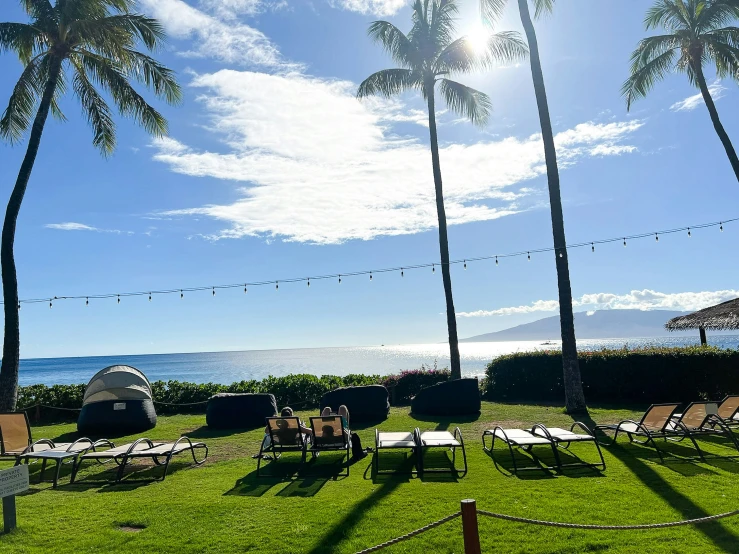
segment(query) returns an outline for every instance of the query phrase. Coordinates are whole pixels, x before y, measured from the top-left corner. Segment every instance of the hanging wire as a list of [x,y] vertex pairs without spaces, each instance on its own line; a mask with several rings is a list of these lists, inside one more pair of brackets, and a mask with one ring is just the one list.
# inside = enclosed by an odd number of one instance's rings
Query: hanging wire
[[[180,293],[180,297],[184,299],[184,292],[197,292],[211,290],[214,296],[216,289],[230,289],[251,286],[261,286],[275,284],[275,289],[279,290],[279,281],[274,280],[256,282],[182,288],[165,289],[148,291],[64,296],[49,298],[35,298],[19,300],[19,304],[31,304],[47,302],[51,304],[53,300],[92,299],[101,299],[116,298],[119,305],[122,297],[132,297],[153,294],[171,294]],[[692,230],[717,227],[723,232],[725,224],[739,221],[738,217],[721,221],[681,227],[598,240],[591,240],[584,242],[570,244],[566,248],[573,249],[589,246],[594,253],[596,244],[608,244],[622,240],[625,247],[627,240],[633,240],[688,231],[692,235]],[[314,280],[333,279],[339,277],[369,275],[372,281],[374,273],[386,273],[400,270],[402,277],[405,269],[418,269],[431,267],[433,272],[438,262],[433,262],[397,267],[393,267],[342,273],[285,279],[281,282],[293,283]],[[499,259],[517,257],[546,252],[559,251],[556,247],[545,247],[504,254],[490,255],[449,261],[448,265],[459,264],[465,265],[470,262],[493,260],[499,266]]]

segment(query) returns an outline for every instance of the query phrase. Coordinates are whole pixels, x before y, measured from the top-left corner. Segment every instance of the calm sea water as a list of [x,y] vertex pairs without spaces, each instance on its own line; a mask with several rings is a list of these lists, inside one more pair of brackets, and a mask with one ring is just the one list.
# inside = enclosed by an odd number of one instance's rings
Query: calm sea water
[[[20,361],[20,385],[41,384],[72,384],[85,383],[99,370],[109,365],[126,364],[139,368],[152,380],[178,380],[198,383],[211,382],[227,384],[237,381],[299,373],[341,375],[353,373],[385,374],[437,364],[439,368],[449,366],[448,346],[444,344],[418,344],[414,345],[295,349],[177,354],[104,356],[94,357],[26,359]],[[559,341],[546,344],[539,340],[510,342],[463,343],[460,347],[462,371],[465,376],[482,375],[486,364],[498,356],[512,352],[559,347]],[[698,344],[697,337],[680,337],[586,340],[578,341],[579,349],[585,350],[653,345],[674,346]],[[709,344],[725,348],[739,348],[739,335],[709,336]]]

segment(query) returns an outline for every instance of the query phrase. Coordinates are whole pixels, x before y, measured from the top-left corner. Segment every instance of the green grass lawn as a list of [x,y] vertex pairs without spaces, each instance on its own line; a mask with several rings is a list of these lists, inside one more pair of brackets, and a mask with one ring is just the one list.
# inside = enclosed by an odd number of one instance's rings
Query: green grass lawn
[[[514,427],[540,422],[553,426],[569,426],[572,420],[559,407],[484,403],[480,418],[413,418],[407,408],[393,408],[390,418],[377,426],[384,430],[451,429],[459,425],[466,442],[470,472],[463,478],[430,475],[422,479],[409,475],[372,478],[370,456],[351,465],[351,476],[336,478],[338,453],[323,455],[307,465],[301,476],[295,475],[299,456],[284,457],[273,477],[256,478],[254,458],[264,431],[232,432],[209,431],[203,415],[160,417],[158,427],[147,434],[153,439],[172,439],[184,434],[208,443],[211,458],[201,467],[189,467],[184,456],[172,466],[165,482],[111,486],[88,481],[101,476],[102,467],[91,464],[81,475],[79,484],[69,485],[68,471],[55,491],[49,483],[33,484],[30,491],[17,499],[19,528],[0,538],[0,552],[184,552],[351,553],[401,535],[458,510],[460,499],[474,498],[481,509],[537,519],[599,524],[653,523],[699,517],[739,509],[739,461],[722,459],[701,463],[668,458],[662,465],[653,449],[624,443],[604,448],[607,471],[571,470],[561,474],[528,472],[521,478],[510,476],[507,450],[495,450],[502,472],[481,448],[481,431],[495,424]],[[582,531],[528,526],[480,517],[479,523],[483,552],[645,552],[674,553],[739,552],[739,516],[703,525],[651,531]],[[439,553],[463,552],[460,520],[455,520],[420,536],[385,550],[390,553],[412,552]],[[34,438],[68,438],[76,432],[73,424],[33,427]],[[598,422],[612,422],[640,415],[633,411],[620,409],[591,409],[591,417]],[[374,445],[374,426],[356,429],[365,446]],[[706,440],[701,442],[710,452],[732,454],[724,444]],[[593,445],[574,445],[574,453],[594,461]],[[690,454],[685,443],[668,445],[675,454]],[[387,465],[403,465],[402,453],[388,455]],[[156,470],[145,466],[140,470],[146,474]],[[38,466],[31,466],[33,483]],[[445,463],[435,455],[431,461]],[[542,449],[541,459],[550,459]]]

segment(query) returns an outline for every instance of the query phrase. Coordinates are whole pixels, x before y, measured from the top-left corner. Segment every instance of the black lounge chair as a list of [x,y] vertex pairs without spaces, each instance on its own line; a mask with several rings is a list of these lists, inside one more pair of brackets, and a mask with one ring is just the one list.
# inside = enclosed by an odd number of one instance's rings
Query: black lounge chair
[[626,433],[630,442],[645,445],[651,443],[664,463],[663,451],[659,447],[655,439],[662,439],[677,442],[681,441],[687,436],[693,443],[697,451],[700,452],[699,448],[692,435],[681,424],[675,424],[674,417],[681,404],[665,403],[667,404],[654,404],[649,408],[638,422],[631,420],[625,420],[615,424],[596,425],[593,431],[614,431],[613,443],[617,440],[619,433]]
[[350,431],[346,428],[343,417],[338,415],[311,417],[310,421],[312,432],[312,442],[308,450],[314,457],[322,451],[344,451],[346,455],[346,476],[349,476],[351,450]]
[[[163,471],[161,477],[153,479],[149,479],[145,481],[158,480],[163,481],[166,477],[168,467],[173,456],[190,451],[195,465],[200,465],[206,461],[208,454],[208,448],[204,443],[200,442],[193,443],[187,436],[182,436],[174,442],[155,442],[147,438],[141,438],[132,443],[110,448],[102,451],[92,451],[79,456],[72,473],[71,481],[73,484],[83,461],[90,460],[95,460],[101,463],[112,461],[118,465],[115,482],[119,483],[123,480],[125,467],[138,458],[149,458],[158,466],[163,466]],[[204,456],[199,461],[196,456],[196,450],[204,450]],[[127,480],[127,482],[141,481],[143,480]]]
[[[453,434],[448,431],[427,431],[421,432],[419,428],[415,429],[418,453],[418,471],[420,475],[427,473],[449,473],[456,474],[461,477],[465,476],[468,471],[465,448],[460,428],[456,427]],[[452,454],[452,464],[450,469],[444,469],[438,468],[426,469],[424,462],[424,457],[425,451],[432,448],[442,448],[451,450]],[[456,466],[456,449],[461,447],[463,459],[463,469],[460,471]]]
[[56,443],[48,439],[39,439],[33,442],[30,424],[26,412],[9,412],[7,413],[0,413],[0,460],[4,459],[16,461],[20,455],[30,452],[39,452],[45,450],[56,448],[64,448],[68,447],[73,443]]
[[690,404],[682,414],[676,414],[668,426],[676,432],[682,432],[693,440],[701,460],[705,460],[705,456],[694,439],[700,436],[724,436],[732,440],[735,447],[739,453],[739,442],[728,422],[718,415],[719,407],[716,402],[695,402]]
[[[398,450],[410,450],[418,459],[417,437],[415,432],[381,432],[375,428],[375,450],[373,459],[375,470],[375,474],[388,473],[397,473],[393,470],[381,470],[379,463],[380,451],[393,449]],[[417,470],[420,465],[417,458],[416,463]],[[411,470],[411,474],[418,472]]]
[[292,416],[288,417],[272,417],[266,418],[269,442],[263,441],[258,455],[257,470],[257,476],[259,476],[261,462],[265,455],[265,453],[269,453],[275,461],[279,459],[284,452],[301,452],[301,466],[305,462],[307,445],[309,444],[311,438],[309,434],[303,432],[301,423],[298,417]]
[[[569,431],[565,429],[553,427],[549,428],[541,424],[537,424],[532,428],[531,433],[536,436],[544,437],[552,441],[556,446],[567,450],[572,443],[579,442],[591,442],[595,445],[600,459],[600,463],[578,462],[563,464],[558,455],[559,466],[560,470],[564,468],[571,468],[586,467],[597,469],[605,470],[606,466],[600,446],[595,436],[585,424],[576,421],[572,425]],[[576,428],[583,432],[579,433],[574,432]]]
[[[484,431],[482,437],[483,449],[491,454],[495,463],[494,453],[495,443],[496,439],[503,441],[507,445],[513,465],[513,472],[516,476],[520,471],[540,470],[544,471],[553,470],[558,470],[562,467],[556,443],[551,436],[546,436],[536,435],[530,431],[519,429],[505,429],[497,425],[494,429]],[[555,466],[549,466],[542,463],[533,453],[533,446],[547,446],[552,449],[556,464]],[[513,448],[518,448],[523,450],[530,454],[538,464],[536,467],[529,467],[519,468],[514,455]],[[493,437],[490,446],[487,446],[485,437]]]
[[727,395],[718,406],[717,415],[730,427],[739,427],[739,395]]

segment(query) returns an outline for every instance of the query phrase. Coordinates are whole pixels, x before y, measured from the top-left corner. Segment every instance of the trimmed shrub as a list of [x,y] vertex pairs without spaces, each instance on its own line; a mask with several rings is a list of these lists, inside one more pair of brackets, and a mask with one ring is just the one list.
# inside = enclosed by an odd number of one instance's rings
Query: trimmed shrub
[[379,383],[385,386],[390,392],[390,401],[392,405],[405,405],[410,403],[413,397],[417,395],[421,389],[432,386],[438,383],[445,382],[450,379],[450,371],[445,368],[440,370],[423,366],[419,369],[403,371],[399,374],[395,375],[386,376],[380,379]]
[[[726,394],[739,394],[739,351],[712,347],[691,346],[674,348],[656,347],[580,352],[578,356],[585,395],[588,402],[631,403],[689,402],[704,399],[722,399]],[[548,402],[561,402],[564,397],[562,378],[562,360],[560,351],[536,351],[501,356],[488,364],[483,388],[484,397],[492,400]]]

